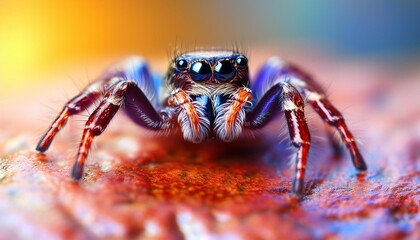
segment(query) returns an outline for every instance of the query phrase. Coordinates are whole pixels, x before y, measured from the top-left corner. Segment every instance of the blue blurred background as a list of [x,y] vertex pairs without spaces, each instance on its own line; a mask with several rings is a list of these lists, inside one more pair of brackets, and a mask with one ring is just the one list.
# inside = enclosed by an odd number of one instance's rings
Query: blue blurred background
[[[355,0],[351,1],[273,1],[269,4],[255,4],[255,1],[242,1],[257,17],[252,24],[254,28],[262,30],[257,36],[256,40],[267,40],[267,33],[275,41],[288,41],[313,42],[324,45],[346,54],[357,55],[378,55],[394,53],[418,53],[420,46],[420,1],[388,1],[374,0],[370,1]],[[267,26],[265,29],[260,26]]]
[[228,47],[235,43],[253,48],[280,46],[287,50],[289,46],[297,47],[302,46],[312,49],[325,49],[339,56],[372,59],[376,61],[404,61],[418,58],[420,46],[420,1],[388,1],[384,0],[320,1],[261,1],[243,0],[221,1],[134,1],[64,1],[42,0],[35,1],[13,0],[1,0],[0,5],[0,67],[1,95],[20,90],[25,86],[42,79],[53,71],[78,62],[87,61],[93,62],[105,58],[118,58],[133,54],[140,54],[148,58],[166,58],[167,51],[175,45],[207,47],[211,46]]

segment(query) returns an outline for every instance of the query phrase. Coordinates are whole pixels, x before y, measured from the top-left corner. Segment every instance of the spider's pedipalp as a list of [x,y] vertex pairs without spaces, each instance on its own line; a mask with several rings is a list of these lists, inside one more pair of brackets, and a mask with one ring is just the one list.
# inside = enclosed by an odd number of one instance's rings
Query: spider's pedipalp
[[215,127],[216,136],[220,139],[227,142],[231,141],[239,137],[242,132],[242,127],[244,123],[246,114],[245,105],[252,100],[252,93],[250,89],[245,87],[241,87],[231,95],[231,98],[226,102],[216,107],[215,110],[216,114],[214,123]]

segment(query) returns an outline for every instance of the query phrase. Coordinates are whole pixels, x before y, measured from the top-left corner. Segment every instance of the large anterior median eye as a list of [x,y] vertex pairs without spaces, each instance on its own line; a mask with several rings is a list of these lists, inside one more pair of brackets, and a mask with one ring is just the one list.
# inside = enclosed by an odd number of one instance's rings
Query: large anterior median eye
[[207,62],[203,61],[199,61],[192,63],[190,69],[190,75],[193,81],[205,81],[210,79],[212,74],[212,71],[210,66]]
[[224,60],[217,62],[217,63],[214,70],[215,74],[215,79],[220,82],[225,82],[229,81],[234,77],[235,73],[235,69],[232,63],[228,60]]

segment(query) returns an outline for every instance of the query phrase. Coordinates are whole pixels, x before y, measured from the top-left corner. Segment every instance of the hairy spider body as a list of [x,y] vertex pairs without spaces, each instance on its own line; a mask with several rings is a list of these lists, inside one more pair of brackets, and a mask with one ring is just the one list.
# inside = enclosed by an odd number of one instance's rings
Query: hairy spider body
[[181,54],[171,61],[166,77],[166,82],[171,91],[166,103],[159,104],[159,87],[162,82],[153,78],[145,61],[141,58],[133,57],[113,67],[101,77],[87,86],[81,93],[69,101],[38,144],[37,150],[43,152],[47,150],[57,132],[64,126],[69,116],[79,113],[92,105],[96,101],[100,99],[100,103],[89,117],[85,126],[72,174],[73,179],[78,180],[82,177],[84,164],[94,137],[100,135],[105,129],[121,106],[127,115],[137,124],[145,128],[156,131],[170,131],[174,129],[180,129],[185,140],[197,143],[213,137],[226,141],[231,141],[239,137],[244,129],[252,130],[261,128],[274,119],[277,113],[284,112],[290,135],[291,143],[296,149],[296,170],[291,192],[301,196],[304,189],[304,178],[311,138],[304,114],[305,99],[328,125],[328,131],[334,150],[338,149],[338,143],[331,137],[331,126],[336,128],[350,153],[355,167],[359,170],[366,170],[367,168],[353,137],[347,127],[342,116],[326,98],[322,88],[307,74],[295,66],[287,64],[276,58],[269,59],[258,73],[251,89],[247,57],[235,51],[197,51]]

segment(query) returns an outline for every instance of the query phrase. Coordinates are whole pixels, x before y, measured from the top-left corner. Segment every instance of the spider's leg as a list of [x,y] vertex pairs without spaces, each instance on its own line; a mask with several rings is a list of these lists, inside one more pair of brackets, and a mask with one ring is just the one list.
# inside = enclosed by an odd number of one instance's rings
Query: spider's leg
[[352,160],[353,164],[357,170],[363,171],[367,170],[367,166],[359,150],[355,140],[353,136],[348,128],[342,115],[331,103],[326,97],[324,93],[315,85],[314,81],[300,70],[292,66],[290,69],[292,75],[294,76],[288,80],[290,84],[300,91],[306,98],[313,108],[322,119],[326,123],[331,126],[337,129],[340,135],[342,140],[345,144],[350,153]]
[[[367,169],[364,159],[362,157],[354,139],[346,124],[342,115],[327,99],[323,90],[309,75],[297,67],[283,62],[277,58],[271,58],[264,66],[257,77],[255,91],[257,97],[266,91],[268,87],[273,85],[278,82],[287,81],[299,91],[311,105],[318,114],[330,127],[334,127],[339,131],[341,138],[345,144],[351,155],[353,163],[356,169],[363,171]],[[328,129],[327,131],[335,153],[339,152],[340,145],[334,137],[332,129]]]
[[260,128],[267,124],[278,113],[283,109],[284,111],[288,126],[291,141],[293,145],[297,150],[295,161],[296,161],[296,168],[294,181],[292,187],[292,192],[300,196],[303,194],[305,172],[310,144],[310,133],[304,115],[304,102],[298,91],[291,85],[285,82],[279,82],[271,85],[251,113],[249,112],[246,119],[245,126],[251,128]]
[[119,83],[105,94],[104,98],[99,105],[89,117],[85,125],[77,156],[76,161],[73,167],[72,176],[73,179],[77,180],[82,177],[84,164],[86,159],[94,137],[100,135],[105,129],[113,117],[120,107],[123,99],[123,94],[126,90],[127,86],[126,82]]
[[131,57],[110,69],[105,75],[90,84],[79,94],[67,102],[58,116],[51,125],[49,129],[41,139],[35,149],[40,152],[45,152],[49,147],[57,133],[62,129],[70,116],[80,113],[88,108],[116,83],[124,79],[131,79],[136,80],[139,86],[150,99],[156,94],[153,91],[153,82],[146,63],[142,58],[136,57]]
[[90,116],[86,123],[79,148],[75,164],[74,165],[72,175],[73,179],[77,180],[82,177],[84,164],[94,137],[100,135],[105,129],[120,107],[125,103],[125,110],[134,121],[140,125],[155,130],[160,130],[166,127],[165,123],[166,123],[152,105],[139,87],[135,82],[128,80],[122,80],[116,84],[109,90],[105,93],[104,98],[99,105]]
[[74,166],[72,175],[75,180],[80,179],[82,175],[84,162],[87,156],[94,137],[100,135],[104,130],[119,108],[123,105],[125,110],[131,119],[141,126],[154,130],[159,130],[168,128],[174,114],[162,113],[162,117],[155,109],[153,103],[156,99],[157,91],[156,85],[149,71],[146,63],[142,58],[136,57],[132,57],[110,69],[103,77],[87,86],[82,92],[67,103],[60,114],[40,141],[37,147],[38,151],[43,152],[47,150],[56,134],[65,124],[70,116],[79,113],[89,107],[102,96],[103,98],[99,105],[90,116],[85,126],[76,161]]
[[53,140],[53,139],[60,130],[66,123],[69,117],[79,113],[91,106],[101,95],[103,90],[103,81],[95,81],[89,85],[79,94],[67,102],[59,115],[54,121],[47,132],[41,139],[37,145],[36,150],[40,152],[45,152],[49,147]]
[[[298,68],[284,62],[280,59],[276,57],[272,57],[266,62],[257,75],[254,88],[255,97],[260,98],[267,91],[269,87],[273,85],[280,80],[285,81],[289,78],[294,74],[299,74],[307,83],[309,85],[318,92],[324,94],[324,91],[322,87],[312,79],[313,78]],[[325,124],[325,128],[327,133],[328,139],[333,150],[335,156],[340,156],[342,152],[340,141],[334,136],[334,131],[333,127],[328,124]],[[296,86],[297,90],[306,98],[305,92],[300,90],[298,85]]]
[[341,157],[342,155],[342,145],[341,145],[339,140],[337,139],[335,135],[335,131],[333,127],[327,123],[324,122],[325,130],[327,133],[329,143],[332,148],[334,157]]
[[304,184],[304,179],[308,156],[310,144],[310,133],[306,121],[304,114],[304,102],[301,96],[297,90],[290,85],[284,82],[283,89],[283,106],[289,130],[290,138],[292,143],[297,149],[295,178],[292,187],[293,192],[300,196],[303,194]]

